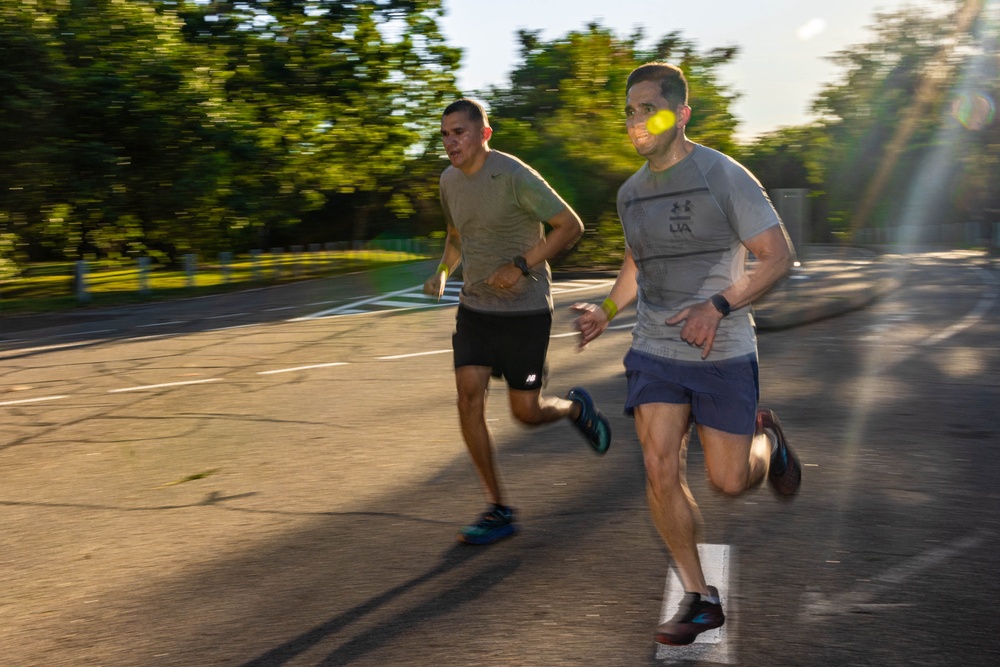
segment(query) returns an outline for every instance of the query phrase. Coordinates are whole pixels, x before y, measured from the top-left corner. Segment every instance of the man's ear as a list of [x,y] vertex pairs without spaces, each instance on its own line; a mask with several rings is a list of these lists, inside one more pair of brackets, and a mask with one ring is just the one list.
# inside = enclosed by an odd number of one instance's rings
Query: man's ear
[[689,123],[692,111],[691,107],[683,103],[678,109],[678,113],[676,115],[676,124],[680,127],[685,127]]
[[484,125],[483,129],[482,140],[484,143],[489,141],[492,136],[492,128]]

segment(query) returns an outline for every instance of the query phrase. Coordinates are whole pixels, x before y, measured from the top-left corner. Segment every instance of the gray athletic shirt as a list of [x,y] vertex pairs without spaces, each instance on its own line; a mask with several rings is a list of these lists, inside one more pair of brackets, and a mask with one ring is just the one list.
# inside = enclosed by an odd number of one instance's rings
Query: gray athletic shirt
[[568,206],[537,172],[516,157],[491,149],[482,168],[470,176],[451,166],[445,169],[440,178],[440,198],[446,221],[457,229],[461,236],[464,284],[460,296],[460,304],[473,310],[492,313],[543,313],[552,311],[550,267],[546,263],[532,267],[531,272],[535,279],[522,278],[509,289],[497,289],[487,286],[484,281],[498,268],[535,245],[544,235],[543,224]]
[[[745,273],[747,250],[740,242],[782,223],[761,185],[747,169],[724,154],[697,144],[689,155],[665,171],[653,172],[646,163],[618,191],[618,212],[638,270],[637,324],[633,331],[633,349],[661,357],[700,362],[702,350],[679,338],[683,323],[670,327],[663,322],[685,307],[702,302],[732,284]],[[746,305],[721,320],[707,362],[757,353],[752,309]]]

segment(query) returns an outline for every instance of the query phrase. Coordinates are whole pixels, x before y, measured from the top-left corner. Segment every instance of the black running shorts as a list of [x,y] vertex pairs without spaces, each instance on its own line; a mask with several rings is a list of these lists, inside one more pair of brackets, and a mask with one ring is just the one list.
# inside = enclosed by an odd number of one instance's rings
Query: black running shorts
[[547,349],[551,330],[552,316],[550,312],[541,313],[501,315],[478,312],[459,306],[456,318],[456,327],[453,338],[454,367],[473,366],[491,367],[493,377],[504,377],[509,387],[516,390],[536,390],[542,387]]

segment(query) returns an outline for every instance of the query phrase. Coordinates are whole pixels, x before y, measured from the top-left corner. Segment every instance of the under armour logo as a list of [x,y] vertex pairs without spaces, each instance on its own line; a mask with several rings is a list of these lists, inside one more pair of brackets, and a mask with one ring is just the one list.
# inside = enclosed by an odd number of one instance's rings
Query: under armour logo
[[684,204],[674,201],[671,212],[673,215],[677,215],[681,211],[687,213],[691,213],[692,209],[690,200],[685,200]]

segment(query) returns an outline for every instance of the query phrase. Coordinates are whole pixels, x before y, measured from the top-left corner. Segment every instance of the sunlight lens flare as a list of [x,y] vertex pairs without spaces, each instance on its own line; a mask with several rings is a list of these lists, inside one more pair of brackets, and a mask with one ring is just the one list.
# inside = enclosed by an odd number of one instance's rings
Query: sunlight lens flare
[[666,131],[675,125],[676,121],[676,115],[670,110],[663,109],[657,112],[647,120],[646,128],[651,134],[658,135]]
[[982,130],[992,124],[996,113],[996,105],[989,95],[977,93],[966,93],[955,98],[952,103],[952,116],[966,129],[977,131]]

